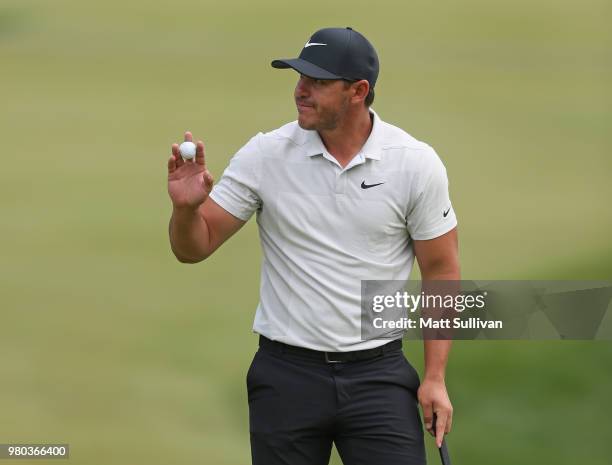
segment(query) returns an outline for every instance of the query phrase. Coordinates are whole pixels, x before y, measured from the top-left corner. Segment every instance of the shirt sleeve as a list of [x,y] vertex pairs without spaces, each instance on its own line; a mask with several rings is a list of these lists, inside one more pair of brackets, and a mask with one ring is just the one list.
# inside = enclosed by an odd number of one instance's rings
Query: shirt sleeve
[[420,178],[424,181],[418,184],[415,192],[413,192],[415,200],[406,218],[407,229],[412,238],[416,240],[426,240],[435,238],[444,234],[453,229],[457,224],[457,219],[449,198],[448,181],[446,169],[436,152],[430,147],[425,154],[423,174]]
[[261,199],[259,194],[260,166],[259,139],[261,132],[248,141],[232,158],[228,166],[224,171],[220,180],[214,186],[210,194],[211,199],[234,216],[244,221],[248,221],[255,211],[261,207]]

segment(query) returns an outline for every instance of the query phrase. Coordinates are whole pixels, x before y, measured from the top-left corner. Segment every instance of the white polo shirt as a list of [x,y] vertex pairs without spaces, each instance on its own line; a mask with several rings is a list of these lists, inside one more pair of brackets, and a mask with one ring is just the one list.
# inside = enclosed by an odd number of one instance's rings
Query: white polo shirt
[[361,280],[408,280],[414,260],[412,239],[423,240],[435,238],[453,229],[458,224],[449,199],[446,170],[436,152],[427,144],[417,140],[402,130],[381,120],[372,109],[374,128],[361,150],[344,168],[329,154],[316,131],[302,130],[296,120],[268,133],[259,133],[237,152],[210,194],[214,201],[237,218],[246,221],[256,212],[263,257],[261,268],[260,301],[256,311],[253,331],[271,339],[297,346],[324,351],[346,351],[366,349],[388,343],[385,339],[361,341]]

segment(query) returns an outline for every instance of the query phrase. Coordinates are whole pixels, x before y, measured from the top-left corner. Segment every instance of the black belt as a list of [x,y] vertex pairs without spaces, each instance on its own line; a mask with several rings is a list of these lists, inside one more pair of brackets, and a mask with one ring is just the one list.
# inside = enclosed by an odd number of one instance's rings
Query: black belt
[[280,353],[287,353],[314,360],[330,363],[361,361],[375,358],[389,352],[401,350],[402,346],[401,339],[394,340],[384,345],[374,348],[355,351],[339,352],[327,352],[314,350],[290,345],[277,341],[271,340],[260,334],[259,341],[259,346]]

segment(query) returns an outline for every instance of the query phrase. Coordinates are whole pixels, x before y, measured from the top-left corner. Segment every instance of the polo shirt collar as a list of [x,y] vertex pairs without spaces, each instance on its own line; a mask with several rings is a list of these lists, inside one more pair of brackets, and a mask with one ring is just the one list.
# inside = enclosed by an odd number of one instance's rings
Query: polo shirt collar
[[[373,116],[373,124],[371,132],[368,138],[363,146],[356,156],[360,156],[376,160],[380,160],[381,156],[381,152],[383,145],[383,131],[382,122],[376,112],[370,108],[369,111]],[[327,153],[327,151],[317,131],[313,130],[304,130],[300,128],[306,137],[306,141],[303,146],[305,155],[310,157]]]

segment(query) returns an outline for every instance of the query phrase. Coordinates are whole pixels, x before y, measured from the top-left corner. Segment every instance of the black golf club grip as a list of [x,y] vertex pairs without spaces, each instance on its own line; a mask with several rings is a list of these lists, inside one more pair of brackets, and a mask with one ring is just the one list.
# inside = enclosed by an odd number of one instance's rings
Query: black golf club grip
[[[439,451],[441,461],[442,465],[451,465],[450,457],[448,451],[448,450],[445,439],[443,438],[442,444],[440,448],[438,449]],[[434,432],[435,434],[436,429],[436,423],[437,417],[435,413],[434,414],[432,427]]]
[[450,457],[449,455],[447,446],[445,441],[443,440],[441,447],[439,448],[439,452],[442,464],[445,465],[451,465]]

